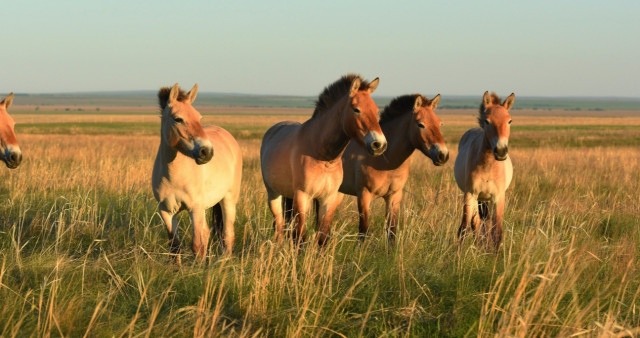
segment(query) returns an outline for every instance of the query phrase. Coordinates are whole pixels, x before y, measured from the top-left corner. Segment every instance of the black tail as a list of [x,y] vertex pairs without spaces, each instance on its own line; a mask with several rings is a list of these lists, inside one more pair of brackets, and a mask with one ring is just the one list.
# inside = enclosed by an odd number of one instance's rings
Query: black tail
[[283,197],[282,202],[284,214],[285,224],[289,224],[291,221],[293,217],[293,199],[289,198]]
[[479,216],[483,221],[487,219],[488,217],[489,209],[488,202],[478,202],[478,212]]
[[212,207],[212,214],[211,227],[214,233],[216,233],[219,238],[222,239],[223,231],[223,217],[222,208],[220,204],[220,202]]

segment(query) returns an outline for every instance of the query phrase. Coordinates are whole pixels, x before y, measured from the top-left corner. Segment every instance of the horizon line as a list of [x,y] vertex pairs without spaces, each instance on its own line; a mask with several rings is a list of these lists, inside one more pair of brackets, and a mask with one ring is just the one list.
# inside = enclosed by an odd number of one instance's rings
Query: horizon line
[[[143,93],[156,93],[158,90],[148,89],[137,89],[135,90],[114,90],[92,91],[47,92],[13,92],[15,96],[60,95],[106,95],[128,94]],[[604,99],[627,100],[640,101],[640,96],[599,96],[577,95],[556,96],[536,95],[516,95],[522,99],[576,99],[593,100]],[[242,96],[269,97],[309,98],[314,98],[318,95],[303,95],[281,94],[261,94],[251,93],[231,92],[199,91],[198,95],[219,95]],[[456,94],[439,94],[443,97],[468,98],[474,98],[482,96],[480,95]],[[372,95],[373,97],[392,98],[404,95],[409,95],[414,93],[406,93],[398,95]],[[7,94],[0,94],[2,96]]]

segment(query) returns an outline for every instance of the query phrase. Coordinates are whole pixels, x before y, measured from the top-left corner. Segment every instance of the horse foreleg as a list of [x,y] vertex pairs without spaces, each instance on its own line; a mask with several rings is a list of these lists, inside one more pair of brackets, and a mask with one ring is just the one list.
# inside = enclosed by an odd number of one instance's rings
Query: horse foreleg
[[340,203],[342,199],[342,194],[336,193],[326,198],[319,200],[319,207],[317,211],[319,221],[317,231],[317,241],[319,246],[323,247],[326,243],[329,237],[331,229],[331,224],[337,207]]
[[368,221],[370,210],[370,204],[372,197],[371,193],[368,190],[364,189],[358,193],[357,199],[359,215],[359,239],[363,242],[368,232]]
[[294,215],[293,224],[294,230],[293,235],[294,243],[298,244],[298,245],[305,241],[306,220],[306,215],[308,211],[309,205],[310,200],[308,196],[305,192],[299,190],[295,192],[293,204],[293,211]]
[[172,214],[166,210],[160,210],[159,212],[165,224],[170,244],[170,252],[176,256],[176,261],[179,265],[180,261],[180,255],[179,257],[180,249],[180,242],[178,232],[178,228],[177,215]]
[[502,226],[504,207],[505,202],[504,199],[504,195],[495,201],[495,207],[494,207],[492,220],[493,220],[491,235],[494,248],[497,252],[502,240]]
[[210,234],[210,230],[207,224],[205,216],[205,209],[197,209],[190,211],[190,215],[192,224],[193,237],[192,244],[192,249],[196,256],[201,258],[206,256],[207,247]]
[[386,207],[387,233],[389,242],[393,243],[395,240],[398,223],[397,217],[399,206],[403,196],[402,191],[396,193],[386,198],[385,197]]
[[475,224],[472,223],[472,219],[474,216],[474,212],[473,203],[477,204],[471,193],[465,193],[463,200],[463,212],[461,224],[458,230],[458,237],[461,244],[463,240],[468,233],[469,227],[473,227],[472,230],[475,231]]

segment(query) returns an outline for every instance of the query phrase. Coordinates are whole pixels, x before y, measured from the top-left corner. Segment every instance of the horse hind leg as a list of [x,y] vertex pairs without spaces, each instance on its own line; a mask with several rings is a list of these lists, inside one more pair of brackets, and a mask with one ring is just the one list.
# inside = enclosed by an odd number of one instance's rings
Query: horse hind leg
[[483,221],[487,219],[489,214],[489,207],[488,202],[484,201],[479,201],[478,204],[478,214],[481,219]]
[[[285,220],[283,216],[283,204],[285,203],[282,195],[278,195],[274,193],[268,192],[268,205],[271,212],[274,218],[273,224],[274,228],[276,242],[280,242],[283,240],[284,232],[284,228]],[[293,210],[291,214],[293,218]]]
[[235,236],[234,225],[236,217],[236,201],[229,196],[227,196],[220,201],[223,222],[222,223],[222,240],[224,245],[225,253],[229,256],[232,252]]
[[213,234],[219,239],[222,244],[223,238],[223,231],[224,225],[222,205],[219,202],[212,207],[211,211],[211,226]]

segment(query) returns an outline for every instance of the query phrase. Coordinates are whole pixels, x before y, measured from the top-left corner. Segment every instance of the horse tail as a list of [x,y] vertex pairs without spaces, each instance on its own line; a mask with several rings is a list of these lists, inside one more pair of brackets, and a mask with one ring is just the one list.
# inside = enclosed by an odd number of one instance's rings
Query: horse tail
[[285,224],[289,224],[291,221],[293,217],[293,199],[284,197],[282,199],[282,203],[285,222]]
[[488,216],[489,210],[488,202],[484,201],[479,201],[478,204],[478,214],[482,221],[487,220]]
[[212,219],[211,224],[212,230],[220,237],[218,238],[222,238],[224,225],[222,208],[220,204],[221,203],[218,203],[212,207]]

